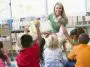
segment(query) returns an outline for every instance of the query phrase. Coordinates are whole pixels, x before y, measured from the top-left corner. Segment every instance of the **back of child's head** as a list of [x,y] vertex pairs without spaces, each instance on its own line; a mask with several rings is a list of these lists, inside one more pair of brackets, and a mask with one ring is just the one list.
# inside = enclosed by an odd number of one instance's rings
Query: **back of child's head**
[[88,44],[89,40],[89,35],[85,33],[83,33],[79,35],[79,43],[82,44]]
[[83,33],[85,33],[85,31],[82,27],[78,27],[77,29],[76,27],[78,36]]
[[59,43],[57,35],[53,34],[51,36],[50,34],[48,38],[49,40],[49,46],[48,47],[52,49],[54,48],[58,48]]
[[0,41],[0,57],[4,62],[6,59],[6,58],[1,49],[3,48],[3,43],[4,42]]
[[21,44],[23,48],[25,48],[30,47],[33,42],[33,40],[32,36],[28,34],[25,34],[21,36]]

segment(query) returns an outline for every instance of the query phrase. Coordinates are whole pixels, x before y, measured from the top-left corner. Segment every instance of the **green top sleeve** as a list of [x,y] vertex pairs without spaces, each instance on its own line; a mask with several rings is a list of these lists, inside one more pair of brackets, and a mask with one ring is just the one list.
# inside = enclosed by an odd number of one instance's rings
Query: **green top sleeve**
[[68,18],[62,18],[61,24],[62,23],[65,27],[68,22]]

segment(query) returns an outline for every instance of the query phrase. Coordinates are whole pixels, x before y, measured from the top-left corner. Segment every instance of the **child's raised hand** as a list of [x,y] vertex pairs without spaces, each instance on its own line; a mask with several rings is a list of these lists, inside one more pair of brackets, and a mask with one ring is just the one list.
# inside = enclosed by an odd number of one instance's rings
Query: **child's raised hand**
[[37,20],[35,26],[37,28],[41,27],[40,26],[40,22],[41,21]]

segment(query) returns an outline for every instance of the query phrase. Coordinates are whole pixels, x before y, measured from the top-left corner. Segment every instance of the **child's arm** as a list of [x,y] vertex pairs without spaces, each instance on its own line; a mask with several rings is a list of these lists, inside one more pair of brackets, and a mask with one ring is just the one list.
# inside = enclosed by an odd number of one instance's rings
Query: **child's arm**
[[35,25],[37,33],[37,41],[38,39],[40,43],[41,40],[41,36],[40,27],[40,23],[38,19]]
[[61,24],[62,30],[64,34],[67,38],[67,39],[71,44],[72,48],[74,44],[68,33],[66,29],[63,25],[62,25]]
[[75,52],[74,47],[73,48],[68,55],[68,59],[71,60],[76,60],[76,56]]
[[63,48],[66,54],[67,60],[68,58],[68,53],[65,42],[63,45]]
[[10,61],[9,57],[7,52],[2,48],[3,49],[1,49],[3,53],[6,58],[7,65],[10,65],[11,64]]

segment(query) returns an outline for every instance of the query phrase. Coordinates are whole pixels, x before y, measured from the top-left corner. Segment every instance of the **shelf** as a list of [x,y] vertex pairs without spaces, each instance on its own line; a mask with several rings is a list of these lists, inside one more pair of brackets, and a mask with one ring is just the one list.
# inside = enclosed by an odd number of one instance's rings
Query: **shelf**
[[24,30],[12,30],[11,33],[19,33],[24,32]]

